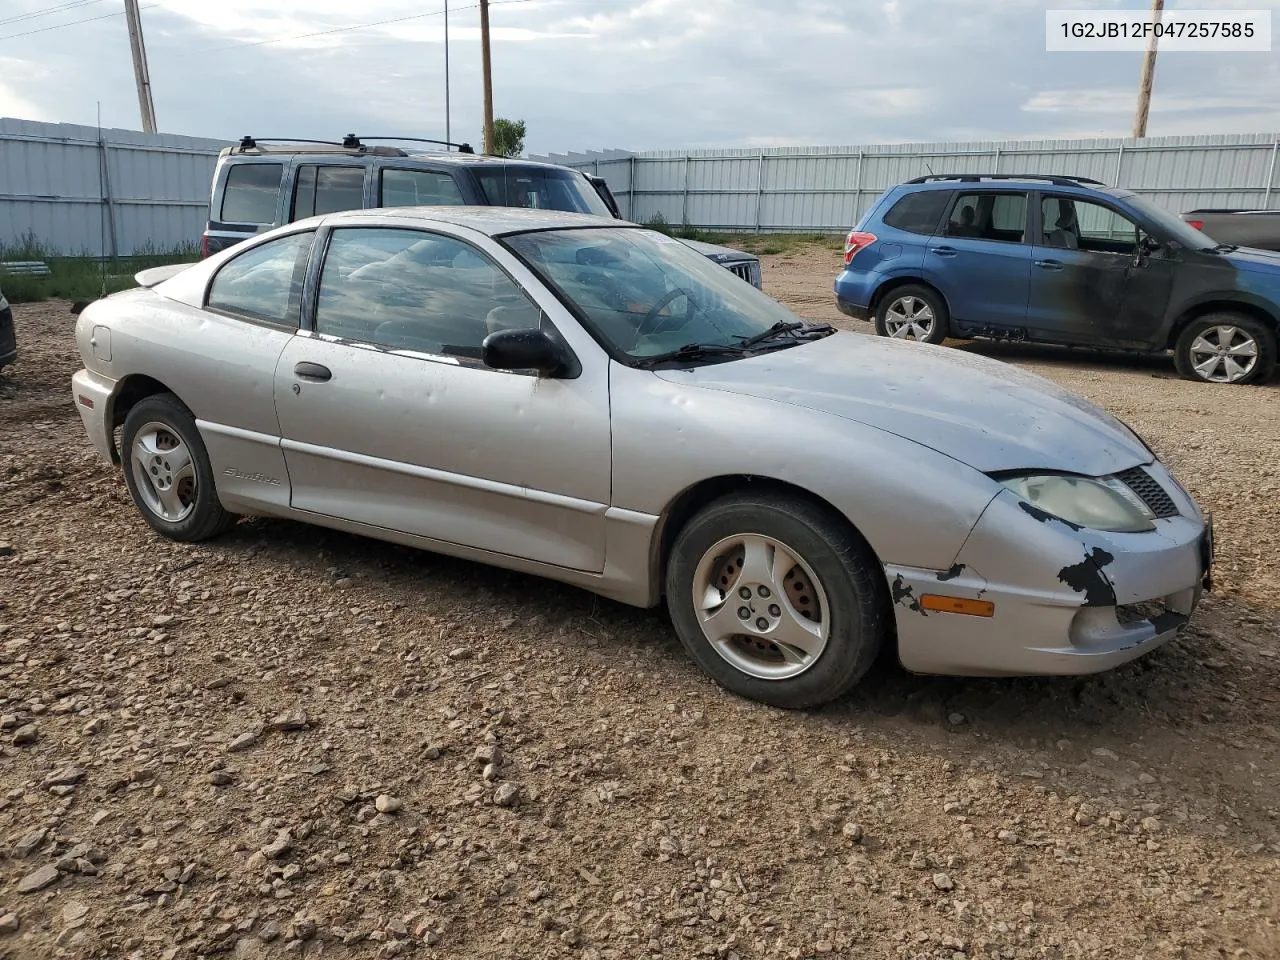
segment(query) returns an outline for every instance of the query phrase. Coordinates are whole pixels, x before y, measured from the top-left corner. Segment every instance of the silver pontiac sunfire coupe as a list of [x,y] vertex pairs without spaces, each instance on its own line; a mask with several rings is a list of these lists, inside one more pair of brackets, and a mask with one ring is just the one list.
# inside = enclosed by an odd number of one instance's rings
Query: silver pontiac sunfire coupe
[[140,288],[95,301],[78,316],[77,337],[85,368],[73,376],[73,398],[95,448],[117,465],[144,520],[166,537],[190,542],[214,536],[242,513],[297,519],[557,579],[639,607],[665,602],[683,646],[708,674],[735,693],[787,708],[820,704],[853,686],[887,643],[912,672],[973,675],[1076,674],[1109,669],[1158,647],[1187,620],[1209,580],[1211,523],[1139,437],[1110,415],[1043,380],[997,361],[805,324],[767,296],[684,245],[652,231],[606,218],[533,210],[451,207],[347,212],[291,223],[193,265],[144,271]]

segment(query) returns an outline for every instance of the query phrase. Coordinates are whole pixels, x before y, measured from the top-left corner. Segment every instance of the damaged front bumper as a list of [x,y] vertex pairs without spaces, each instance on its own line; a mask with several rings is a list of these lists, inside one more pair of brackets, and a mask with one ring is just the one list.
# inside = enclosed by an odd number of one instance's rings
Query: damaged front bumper
[[[1158,522],[1155,532],[1122,534],[1080,529],[1052,518],[1038,519],[1021,509],[1018,498],[1006,490],[994,498],[961,549],[953,567],[945,572],[888,566],[902,665],[913,672],[954,675],[1073,675],[1105,671],[1142,656],[1174,637],[1190,617],[1210,581],[1213,548],[1212,523],[1157,463],[1146,468],[1175,500],[1180,515]],[[953,604],[979,613],[952,613],[930,598],[940,597],[982,602],[978,604]]]

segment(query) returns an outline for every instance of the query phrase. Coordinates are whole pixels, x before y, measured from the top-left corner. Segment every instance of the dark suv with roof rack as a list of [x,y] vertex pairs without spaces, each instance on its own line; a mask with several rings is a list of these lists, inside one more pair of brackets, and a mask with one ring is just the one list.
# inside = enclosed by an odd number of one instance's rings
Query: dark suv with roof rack
[[1238,384],[1268,381],[1274,372],[1280,328],[1280,254],[1217,243],[1175,215],[1130,192],[1081,176],[964,174],[920,177],[887,190],[846,237],[844,269],[834,283],[837,305],[844,314],[874,321],[879,335],[936,344],[947,338],[1001,338],[1149,353],[1173,352],[1178,372],[1189,379]]
[[[605,181],[559,165],[475,154],[469,145],[414,138],[360,138],[350,133],[340,141],[265,141],[246,136],[238,144],[221,150],[213,178],[209,218],[200,244],[204,257],[263,231],[310,216],[352,209],[429,205],[489,205],[562,210],[621,218],[617,204]],[[699,251],[757,287],[762,285],[759,258],[732,248],[685,241]],[[369,140],[390,140],[437,145],[446,149],[437,152],[411,151],[395,145],[369,144]]]

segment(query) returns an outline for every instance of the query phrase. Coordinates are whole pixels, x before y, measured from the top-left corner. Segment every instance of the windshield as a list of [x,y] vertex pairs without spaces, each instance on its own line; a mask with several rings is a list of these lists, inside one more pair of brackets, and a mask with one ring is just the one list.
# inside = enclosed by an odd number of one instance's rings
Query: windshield
[[1137,195],[1123,197],[1124,202],[1143,215],[1169,238],[1190,249],[1209,249],[1215,247],[1217,243],[1175,215],[1164,209]]
[[763,335],[778,324],[801,325],[794,314],[747,282],[677,240],[651,230],[609,227],[538,232],[510,236],[504,241],[553,287],[559,290],[603,339],[619,352],[637,360],[658,356],[691,343],[738,348],[743,339]]
[[474,172],[490,205],[556,210],[612,217],[607,206],[584,176],[572,170],[511,165],[499,167],[485,167]]

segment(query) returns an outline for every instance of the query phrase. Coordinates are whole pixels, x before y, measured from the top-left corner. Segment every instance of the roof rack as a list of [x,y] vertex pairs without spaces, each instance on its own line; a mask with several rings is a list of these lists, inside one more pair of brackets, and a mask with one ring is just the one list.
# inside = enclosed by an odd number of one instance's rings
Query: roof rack
[[[356,134],[349,133],[340,140],[322,140],[302,138],[256,138],[250,135],[243,136],[237,145],[228,149],[228,153],[267,152],[300,152],[298,145],[308,145],[320,152],[326,148],[328,152],[338,152],[405,157],[410,155],[400,147],[365,144]],[[396,140],[438,144],[447,147],[455,147],[460,154],[475,154],[470,144],[410,137],[366,137],[365,140]]]
[[949,174],[921,176],[904,182],[914,184],[943,181],[978,182],[984,180],[1030,180],[1047,182],[1062,186],[1068,186],[1081,184],[1106,185],[1101,181],[1087,177],[1056,175],[1032,174]]

